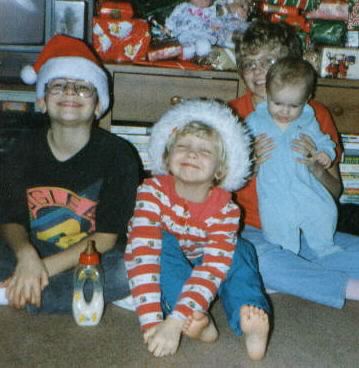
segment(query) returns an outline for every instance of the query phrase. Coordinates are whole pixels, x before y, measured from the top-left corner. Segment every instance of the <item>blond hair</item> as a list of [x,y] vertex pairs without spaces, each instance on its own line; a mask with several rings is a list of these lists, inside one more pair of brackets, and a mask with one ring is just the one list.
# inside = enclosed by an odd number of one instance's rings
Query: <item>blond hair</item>
[[206,139],[210,139],[214,142],[216,149],[218,157],[218,161],[219,165],[214,179],[214,185],[219,185],[222,183],[226,176],[228,168],[227,161],[227,154],[224,145],[223,140],[220,134],[217,130],[202,122],[198,121],[191,121],[179,129],[176,129],[170,136],[166,144],[165,149],[163,153],[163,161],[166,167],[167,171],[169,171],[169,156],[173,148],[177,142],[179,138],[189,135],[193,135],[199,138]]

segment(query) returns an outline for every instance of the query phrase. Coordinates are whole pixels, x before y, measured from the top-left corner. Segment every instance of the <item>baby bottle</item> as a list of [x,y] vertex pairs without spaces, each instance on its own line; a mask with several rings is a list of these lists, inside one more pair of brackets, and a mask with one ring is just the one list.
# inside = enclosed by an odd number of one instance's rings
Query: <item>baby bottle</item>
[[[95,247],[95,241],[89,240],[87,245],[87,249],[80,255],[79,264],[75,269],[74,278],[74,289],[72,307],[73,315],[76,322],[79,326],[95,326],[100,322],[103,312],[104,307],[103,288],[103,275],[100,263],[100,257]],[[84,291],[86,284],[86,294]],[[90,300],[87,299],[90,295]]]

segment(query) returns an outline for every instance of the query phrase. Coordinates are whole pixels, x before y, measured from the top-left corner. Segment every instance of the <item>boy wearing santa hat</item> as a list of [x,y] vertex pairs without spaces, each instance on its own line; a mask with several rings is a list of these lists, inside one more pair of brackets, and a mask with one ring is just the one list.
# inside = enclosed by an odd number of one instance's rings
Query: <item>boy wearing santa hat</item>
[[24,68],[21,77],[27,83],[36,83],[36,98],[41,111],[48,114],[49,124],[44,129],[33,131],[19,142],[2,166],[0,204],[0,232],[1,236],[0,251],[0,304],[9,304],[17,308],[26,307],[30,313],[71,313],[73,285],[73,267],[77,265],[80,253],[84,250],[89,239],[95,240],[98,252],[102,253],[102,265],[105,274],[104,303],[127,296],[129,292],[125,269],[123,265],[121,243],[124,247],[127,224],[133,210],[136,192],[141,173],[139,161],[133,148],[125,141],[95,126],[94,122],[105,113],[109,105],[109,92],[107,75],[97,57],[83,41],[63,35],[57,35],[51,39],[40,54],[35,64]]

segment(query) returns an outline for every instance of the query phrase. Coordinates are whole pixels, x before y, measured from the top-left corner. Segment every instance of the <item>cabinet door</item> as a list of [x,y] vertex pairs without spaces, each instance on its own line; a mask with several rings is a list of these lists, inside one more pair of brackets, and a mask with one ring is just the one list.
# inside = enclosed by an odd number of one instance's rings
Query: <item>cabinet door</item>
[[181,76],[141,74],[114,72],[114,105],[112,111],[112,119],[115,120],[139,122],[155,122],[160,118],[161,114],[169,109],[171,97],[178,96],[185,98],[202,97],[216,98],[225,101],[235,98],[238,92],[238,80],[230,79],[212,79],[193,77]]
[[359,88],[345,88],[329,86],[318,86],[316,93],[316,99],[325,105],[330,111],[339,131],[345,133],[359,133]]

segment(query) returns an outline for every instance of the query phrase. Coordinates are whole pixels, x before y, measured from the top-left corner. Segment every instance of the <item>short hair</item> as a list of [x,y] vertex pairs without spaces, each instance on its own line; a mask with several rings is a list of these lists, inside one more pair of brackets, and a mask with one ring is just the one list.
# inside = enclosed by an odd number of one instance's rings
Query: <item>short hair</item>
[[286,23],[274,23],[264,20],[258,20],[251,23],[243,35],[235,40],[235,47],[237,64],[240,65],[241,58],[250,55],[256,55],[262,48],[266,47],[272,49],[280,48],[280,57],[289,56],[287,55],[299,57],[302,55],[301,43],[294,28]]
[[281,87],[290,85],[295,85],[299,83],[304,84],[305,90],[305,97],[308,98],[312,95],[316,82],[317,77],[316,72],[311,64],[307,61],[301,58],[293,57],[294,56],[289,56],[280,59],[274,64],[270,68],[266,76],[266,88],[268,93],[270,89],[274,84]]
[[228,167],[227,162],[227,155],[222,137],[218,131],[212,127],[202,122],[198,121],[191,121],[180,128],[175,130],[170,136],[166,144],[165,149],[163,155],[163,161],[165,165],[167,170],[169,171],[169,156],[174,146],[180,137],[183,137],[187,135],[193,135],[199,138],[209,139],[213,139],[216,147],[219,159],[219,165],[214,182],[215,185],[220,185],[226,177]]

